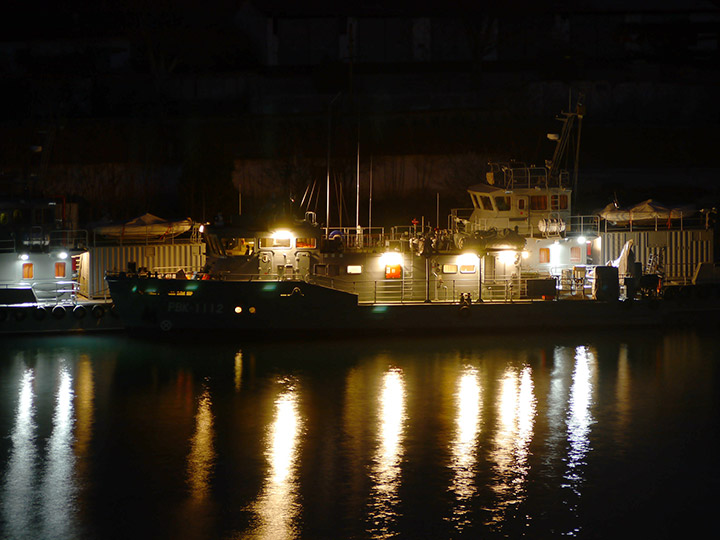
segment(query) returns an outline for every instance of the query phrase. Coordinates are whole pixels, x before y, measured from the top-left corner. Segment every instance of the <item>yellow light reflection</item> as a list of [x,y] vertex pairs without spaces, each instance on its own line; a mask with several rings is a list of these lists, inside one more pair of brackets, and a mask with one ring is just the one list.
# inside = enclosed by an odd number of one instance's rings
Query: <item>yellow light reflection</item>
[[211,407],[212,403],[209,390],[206,385],[199,399],[197,411],[195,417],[195,431],[191,441],[191,448],[188,457],[188,482],[190,486],[191,494],[194,499],[199,500],[206,498],[210,490],[210,480],[213,470],[216,455],[213,444],[214,435],[213,418]]
[[398,493],[400,482],[403,451],[403,431],[405,419],[405,385],[402,373],[399,369],[391,369],[384,374],[382,387],[379,399],[379,416],[378,445],[374,456],[371,477],[373,484],[369,506],[369,516],[372,534],[382,536],[388,535],[397,516]]
[[266,457],[269,465],[269,469],[262,494],[254,508],[259,519],[259,526],[250,537],[285,539],[299,537],[299,532],[294,525],[300,509],[298,501],[298,471],[299,445],[303,424],[298,408],[298,391],[293,381],[284,379],[285,390],[281,392],[275,401],[275,414],[273,424],[268,428]]
[[618,363],[618,370],[616,390],[618,417],[618,434],[624,434],[628,433],[628,427],[630,419],[631,401],[631,380],[628,356],[628,349],[626,344],[622,344],[619,352]]
[[242,351],[238,351],[235,356],[234,365],[234,377],[235,387],[236,393],[240,391],[242,379],[243,357]]
[[87,355],[81,355],[77,367],[75,406],[77,411],[76,415],[75,442],[75,450],[77,457],[85,457],[88,453],[89,445],[92,435],[93,418],[94,410],[93,404],[94,398],[94,386],[92,365]]
[[498,424],[493,443],[495,448],[491,455],[495,465],[495,482],[492,487],[498,498],[490,523],[498,523],[504,519],[506,509],[519,503],[527,496],[525,490],[529,468],[529,446],[532,441],[536,411],[536,401],[530,366],[525,366],[519,374],[513,366],[507,368],[501,381],[497,404],[498,412]]
[[61,361],[59,372],[59,380],[56,395],[52,434],[49,441],[42,490],[42,507],[43,525],[46,533],[45,537],[73,537],[73,528],[72,501],[76,491],[74,470],[75,460],[73,452],[73,428],[74,418],[72,377],[65,363]]
[[13,430],[11,436],[12,444],[1,499],[5,502],[2,506],[4,520],[7,525],[9,537],[14,538],[19,538],[27,534],[31,526],[33,513],[29,511],[33,506],[35,491],[35,463],[37,456],[35,444],[35,431],[36,427],[33,419],[35,411],[34,402],[34,371],[27,367],[23,372],[19,382],[18,399]]
[[455,495],[458,502],[453,511],[453,518],[459,530],[471,523],[468,515],[470,510],[465,503],[476,493],[477,489],[475,484],[477,439],[479,431],[481,396],[477,370],[472,367],[466,367],[460,377],[456,394],[457,411],[455,436],[451,446],[452,455],[451,460],[451,468],[454,474],[450,489]]

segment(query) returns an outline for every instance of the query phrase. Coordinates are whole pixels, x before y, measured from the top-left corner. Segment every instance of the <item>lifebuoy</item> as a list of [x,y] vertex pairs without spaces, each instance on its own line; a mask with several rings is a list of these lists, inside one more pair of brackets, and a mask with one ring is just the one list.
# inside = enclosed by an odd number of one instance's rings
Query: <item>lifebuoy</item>
[[81,305],[76,305],[73,309],[73,316],[77,319],[81,319],[85,317],[87,311],[85,307]]
[[98,304],[97,304],[92,307],[91,312],[93,316],[97,319],[99,319],[103,317],[105,313],[105,311],[104,307]]
[[47,315],[47,311],[44,307],[40,306],[33,310],[33,318],[36,320],[44,320]]
[[61,319],[65,316],[66,312],[66,310],[64,306],[57,305],[52,308],[52,309],[51,313],[53,317],[57,319]]
[[13,315],[16,321],[20,321],[25,319],[27,315],[27,311],[26,308],[19,307],[21,308],[17,308],[13,309]]
[[459,313],[460,317],[466,318],[470,316],[470,307],[467,305],[462,305],[459,310]]

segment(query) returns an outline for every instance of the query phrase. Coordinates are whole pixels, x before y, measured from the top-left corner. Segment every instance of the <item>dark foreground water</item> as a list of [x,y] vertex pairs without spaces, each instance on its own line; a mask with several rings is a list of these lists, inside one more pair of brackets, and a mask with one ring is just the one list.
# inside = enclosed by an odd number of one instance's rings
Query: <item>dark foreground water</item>
[[0,358],[0,538],[16,539],[434,538],[692,538],[717,522],[719,487],[720,337],[690,332],[665,334],[583,334],[269,344],[158,343],[106,336],[18,339],[2,338]]

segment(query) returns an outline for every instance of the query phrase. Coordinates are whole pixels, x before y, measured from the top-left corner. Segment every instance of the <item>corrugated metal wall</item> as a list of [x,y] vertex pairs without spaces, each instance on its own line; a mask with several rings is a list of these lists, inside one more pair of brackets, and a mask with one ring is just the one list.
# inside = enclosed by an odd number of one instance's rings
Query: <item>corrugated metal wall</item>
[[190,271],[197,270],[205,265],[205,245],[201,243],[191,244],[134,245],[93,247],[90,251],[87,284],[87,291],[80,291],[90,298],[104,298],[108,296],[107,288],[104,278],[106,271],[126,271],[129,262],[135,262],[138,268],[146,267],[151,271],[164,271],[173,272],[180,268]]
[[690,281],[699,262],[713,262],[713,236],[712,231],[700,230],[670,230],[668,231],[619,232],[602,233],[602,263],[618,258],[624,245],[628,240],[633,239],[634,243],[634,250],[636,261],[641,262],[645,270],[651,255],[659,256],[665,273],[666,281]]

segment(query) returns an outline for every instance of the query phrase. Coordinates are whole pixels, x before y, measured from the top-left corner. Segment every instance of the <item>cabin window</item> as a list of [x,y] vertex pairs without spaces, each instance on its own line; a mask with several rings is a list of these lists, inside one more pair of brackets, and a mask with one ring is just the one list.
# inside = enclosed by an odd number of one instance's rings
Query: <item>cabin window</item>
[[348,275],[349,274],[361,274],[362,272],[362,265],[348,265],[346,270]]
[[551,195],[551,210],[564,210],[568,208],[568,195]]
[[492,203],[490,197],[486,196],[480,196],[480,198],[482,205],[482,209],[485,210],[492,211],[493,209]]
[[445,274],[456,274],[458,271],[458,265],[454,264],[443,264],[442,271]]
[[473,205],[475,208],[479,208],[480,206],[480,204],[479,199],[477,195],[473,193],[471,193],[471,198]]
[[65,278],[66,276],[66,263],[64,262],[56,262],[55,265],[55,277],[58,278]]
[[313,249],[317,247],[317,242],[316,238],[296,238],[296,248],[305,249]]
[[581,246],[573,246],[570,250],[570,262],[581,262],[582,251],[581,250]]
[[495,201],[498,211],[509,211],[511,208],[511,196],[494,196]]
[[544,195],[530,195],[530,210],[547,210],[547,197]]
[[544,264],[546,264],[550,262],[550,249],[548,248],[540,248],[539,251],[539,263]]
[[385,270],[385,279],[398,279],[402,278],[402,267],[399,263],[394,265],[386,265]]
[[466,264],[468,265],[460,265],[460,273],[463,274],[471,274],[475,273],[476,269],[476,266],[471,264]]
[[260,248],[290,248],[292,240],[291,238],[279,238],[265,237],[259,239]]
[[33,279],[34,277],[34,267],[33,263],[24,263],[22,266],[22,275],[23,279]]
[[224,249],[226,254],[231,256],[250,255],[254,250],[255,242],[255,238],[223,238],[222,241]]
[[526,209],[526,200],[522,198],[521,198],[517,200],[517,204],[518,210],[522,210],[521,211]]

